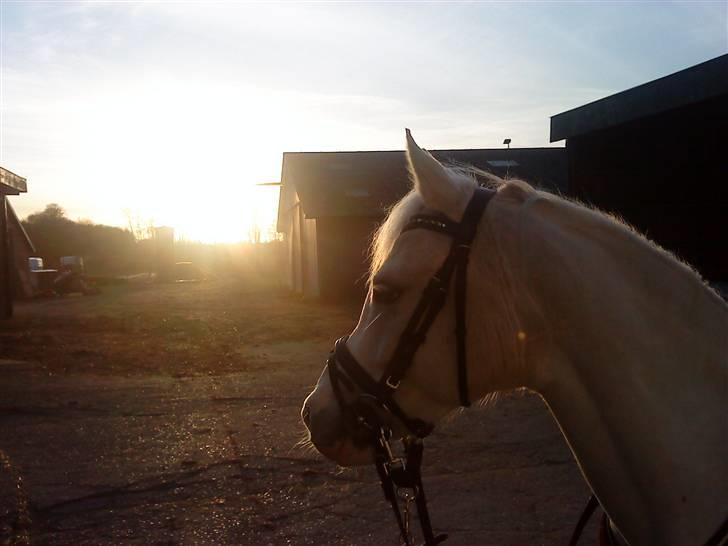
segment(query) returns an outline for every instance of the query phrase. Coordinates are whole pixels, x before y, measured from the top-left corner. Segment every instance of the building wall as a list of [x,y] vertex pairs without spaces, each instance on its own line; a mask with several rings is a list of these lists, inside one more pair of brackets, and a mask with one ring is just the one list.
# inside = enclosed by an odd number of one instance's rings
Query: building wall
[[317,219],[318,265],[320,293],[322,299],[329,301],[362,301],[366,293],[366,279],[369,265],[368,250],[372,235],[381,220],[367,217],[323,217]]
[[376,219],[357,217],[326,217],[314,219],[306,219],[299,204],[289,209],[284,238],[287,248],[287,259],[285,277],[285,286],[307,298],[320,298],[326,301],[337,302],[362,300],[366,292],[366,276],[368,269],[368,248],[373,233],[380,222]]
[[284,276],[284,284],[293,291],[309,298],[319,297],[318,259],[317,254],[316,219],[305,219],[300,205],[297,201],[288,211],[288,216],[285,227],[284,238],[287,253]]
[[299,216],[301,213],[299,204],[290,210],[290,214],[291,220],[289,224],[289,229],[286,235],[286,239],[288,247],[288,254],[289,258],[288,265],[288,287],[295,292],[301,293],[303,290],[303,281],[301,255],[301,237],[300,220]]
[[647,236],[695,267],[710,280],[728,280],[728,256],[725,239],[728,229],[728,96],[666,114],[568,140],[570,194],[602,209],[618,214]]
[[302,243],[302,272],[303,280],[302,284],[303,288],[302,292],[305,298],[317,298],[320,294],[317,240],[317,219],[307,219],[301,213],[302,225],[301,223]]
[[277,226],[278,232],[282,234],[286,249],[285,263],[281,272],[283,285],[296,292],[300,291],[301,287],[297,285],[303,279],[297,269],[300,265],[300,226],[298,220],[300,205],[296,191],[291,185],[283,185],[280,190],[279,199],[278,224]]

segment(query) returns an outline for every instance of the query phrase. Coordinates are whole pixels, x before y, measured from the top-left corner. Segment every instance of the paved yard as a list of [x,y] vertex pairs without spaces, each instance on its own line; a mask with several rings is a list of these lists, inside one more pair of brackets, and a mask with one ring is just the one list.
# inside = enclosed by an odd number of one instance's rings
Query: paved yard
[[[301,402],[317,379],[332,341],[353,326],[355,311],[302,302],[283,292],[254,282],[216,280],[198,284],[116,286],[95,297],[44,300],[20,304],[15,320],[0,325],[0,544],[94,544],[397,545],[396,527],[379,488],[374,469],[342,470],[316,454],[295,447],[305,431],[297,418]],[[472,409],[443,424],[427,443],[423,473],[435,527],[452,535],[447,545],[565,544],[588,493],[571,456],[543,403],[533,395],[514,393],[487,408]],[[594,531],[589,529],[583,544],[594,544]]]

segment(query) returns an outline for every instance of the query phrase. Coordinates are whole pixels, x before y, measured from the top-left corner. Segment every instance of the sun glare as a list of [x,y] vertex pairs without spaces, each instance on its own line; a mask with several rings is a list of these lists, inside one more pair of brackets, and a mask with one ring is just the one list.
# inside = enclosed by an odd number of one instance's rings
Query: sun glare
[[210,202],[189,203],[182,207],[177,206],[171,209],[165,217],[164,223],[174,228],[177,239],[207,243],[230,243],[242,241],[259,242],[266,242],[275,238],[275,227],[278,187],[243,186],[236,192],[230,192],[229,199]]
[[[113,90],[80,97],[79,102],[66,105],[65,113],[74,116],[75,124],[60,122],[75,129],[79,143],[73,169],[79,179],[104,182],[104,199],[113,196],[113,203],[98,221],[120,225],[128,223],[122,210],[148,225],[175,227],[176,237],[203,242],[267,241],[275,237],[278,187],[258,184],[279,180],[282,151],[287,149],[289,135],[312,134],[302,121],[279,99],[261,91],[239,86],[207,85],[192,81],[152,79],[141,85],[121,84]],[[285,120],[287,125],[282,138],[276,126]]]

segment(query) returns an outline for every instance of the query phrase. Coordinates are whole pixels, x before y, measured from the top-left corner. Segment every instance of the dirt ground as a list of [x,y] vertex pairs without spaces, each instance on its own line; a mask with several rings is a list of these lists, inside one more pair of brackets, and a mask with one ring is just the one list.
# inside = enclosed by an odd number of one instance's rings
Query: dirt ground
[[[303,302],[287,293],[248,279],[162,285],[142,283],[108,287],[98,296],[57,298],[18,304],[15,319],[0,324],[0,544],[128,544],[369,545],[398,545],[396,526],[383,498],[373,468],[345,470],[296,445],[305,432],[299,420],[299,407],[317,379],[333,339],[351,329],[357,311]],[[589,492],[544,403],[531,394],[504,395],[494,406],[470,410],[440,426],[427,443],[423,472],[435,530],[451,534],[447,546],[565,544]],[[582,544],[595,544],[594,524],[587,531]]]

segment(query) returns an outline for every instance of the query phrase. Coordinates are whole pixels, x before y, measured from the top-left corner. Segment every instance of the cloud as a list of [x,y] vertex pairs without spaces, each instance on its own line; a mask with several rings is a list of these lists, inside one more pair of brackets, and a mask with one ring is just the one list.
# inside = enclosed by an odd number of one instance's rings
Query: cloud
[[[3,3],[2,122],[0,160],[29,178],[30,192],[23,203],[58,202],[82,216],[111,218],[141,199],[159,200],[177,190],[214,207],[214,200],[237,186],[277,178],[282,153],[289,150],[402,149],[402,127],[411,125],[429,148],[498,146],[506,136],[521,146],[548,145],[548,116],[725,52],[726,9],[724,4],[471,3],[446,4],[370,3],[144,3]],[[213,180],[218,191],[214,198],[198,191]]]

